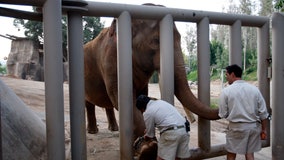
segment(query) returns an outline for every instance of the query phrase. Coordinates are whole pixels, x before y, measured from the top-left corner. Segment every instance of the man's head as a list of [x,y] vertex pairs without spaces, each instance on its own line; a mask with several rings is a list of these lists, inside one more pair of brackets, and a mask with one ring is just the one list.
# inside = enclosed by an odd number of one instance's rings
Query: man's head
[[150,98],[148,96],[144,95],[140,95],[136,100],[136,106],[140,111],[144,111],[145,110],[147,105],[150,100]]
[[242,67],[237,66],[239,65],[234,64],[233,65],[227,66],[226,69],[226,78],[229,84],[231,84],[236,80],[237,80],[241,79],[242,75],[242,71],[243,72],[241,68]]

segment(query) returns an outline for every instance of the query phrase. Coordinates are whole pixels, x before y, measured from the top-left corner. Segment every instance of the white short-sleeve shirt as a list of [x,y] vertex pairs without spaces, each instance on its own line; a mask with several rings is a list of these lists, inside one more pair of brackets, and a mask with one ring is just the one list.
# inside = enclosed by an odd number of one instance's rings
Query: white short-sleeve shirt
[[146,126],[146,136],[150,137],[154,137],[155,135],[155,128],[156,126],[159,130],[160,131],[165,128],[171,126],[179,126],[184,125],[185,121],[185,119],[178,111],[174,106],[170,104],[165,101],[161,100],[150,100],[146,107],[146,109],[143,115]]
[[265,101],[257,87],[254,86],[248,83],[243,80],[238,80],[233,82],[230,86],[226,87],[222,92],[220,96],[219,112],[219,116],[222,118],[226,118],[228,121],[233,122],[256,122],[267,118],[268,114]]

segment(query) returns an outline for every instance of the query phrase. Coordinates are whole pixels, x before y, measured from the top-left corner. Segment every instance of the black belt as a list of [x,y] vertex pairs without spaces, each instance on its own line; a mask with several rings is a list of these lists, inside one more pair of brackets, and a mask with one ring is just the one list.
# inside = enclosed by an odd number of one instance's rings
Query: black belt
[[176,126],[170,127],[164,130],[160,133],[160,135],[166,131],[179,129],[182,128],[184,128],[184,125],[180,125],[182,126]]

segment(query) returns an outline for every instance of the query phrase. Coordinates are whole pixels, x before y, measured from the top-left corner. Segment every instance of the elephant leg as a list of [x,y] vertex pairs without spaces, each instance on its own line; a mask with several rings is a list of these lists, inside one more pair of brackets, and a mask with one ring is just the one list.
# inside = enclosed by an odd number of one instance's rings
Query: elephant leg
[[118,126],[115,116],[114,108],[106,108],[106,113],[108,121],[109,126],[108,127],[109,130],[112,131],[118,131]]
[[87,101],[85,101],[85,104],[87,112],[87,119],[88,123],[87,126],[88,124],[87,129],[88,133],[92,134],[96,134],[98,131],[96,118],[95,111],[95,105],[94,105],[91,103]]
[[133,117],[134,123],[133,130],[134,128],[133,138],[134,138],[133,140],[137,139],[139,137],[144,135],[145,134],[145,130],[146,128],[142,113],[135,107],[134,109],[133,107]]

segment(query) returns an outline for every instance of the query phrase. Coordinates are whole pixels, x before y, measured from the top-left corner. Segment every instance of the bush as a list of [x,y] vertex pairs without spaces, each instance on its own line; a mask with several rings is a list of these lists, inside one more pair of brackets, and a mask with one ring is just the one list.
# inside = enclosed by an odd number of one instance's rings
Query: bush
[[6,74],[6,66],[3,66],[0,62],[0,75]]
[[187,73],[187,80],[193,81],[197,81],[197,77],[198,79],[197,74],[197,70],[193,70],[195,71],[191,71],[188,75]]
[[243,79],[249,81],[257,81],[257,70],[255,70],[248,73],[246,73],[243,75]]
[[[253,67],[249,68],[248,68],[245,73],[244,73],[242,78],[245,80],[250,81],[257,81],[257,69]],[[188,74],[187,75],[187,80],[193,81],[197,81],[198,79],[197,74],[197,70],[193,70]],[[211,72],[211,74],[210,79],[213,80],[217,80],[221,79],[221,75],[220,71],[219,71],[215,69]],[[225,76],[224,79],[226,82]]]

